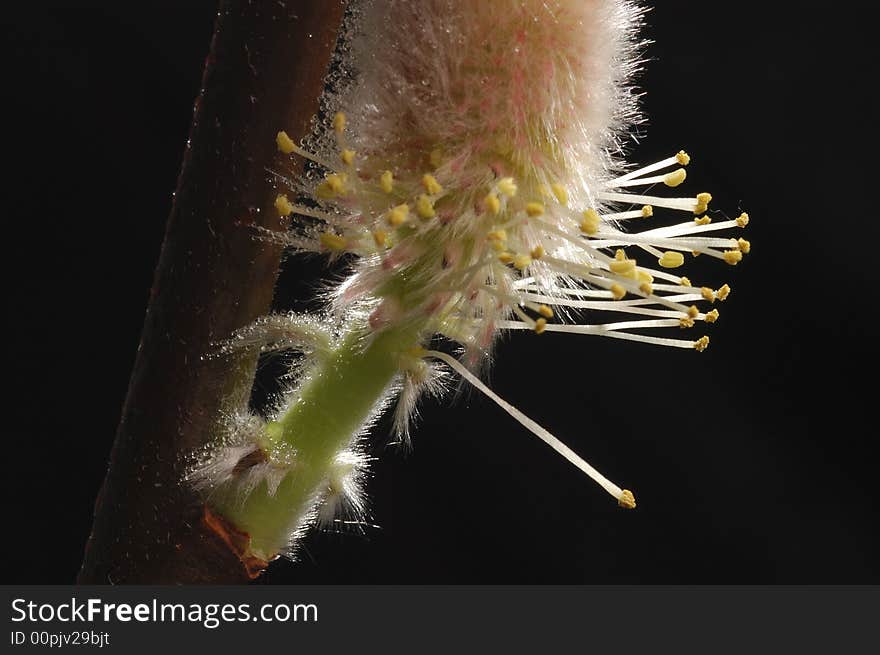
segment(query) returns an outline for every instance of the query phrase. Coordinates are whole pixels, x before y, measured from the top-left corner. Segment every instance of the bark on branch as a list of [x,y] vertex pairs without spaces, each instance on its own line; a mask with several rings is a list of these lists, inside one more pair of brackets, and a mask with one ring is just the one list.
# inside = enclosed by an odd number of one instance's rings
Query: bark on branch
[[275,133],[283,128],[295,138],[306,133],[310,119],[315,113],[343,12],[343,1],[289,0],[285,3],[226,0],[220,6],[173,205],[154,281],[139,349],[105,481],[96,502],[94,522],[78,581],[82,583],[236,583],[248,581],[265,563],[241,560],[235,553],[238,536],[220,528],[190,489],[179,483],[183,472],[181,456],[194,451],[211,438],[224,409],[247,401],[257,360],[252,356],[228,359],[202,359],[214,343],[269,311],[281,255],[277,247],[254,239],[249,223],[279,229],[278,215],[272,208],[274,192],[264,169],[275,159]]

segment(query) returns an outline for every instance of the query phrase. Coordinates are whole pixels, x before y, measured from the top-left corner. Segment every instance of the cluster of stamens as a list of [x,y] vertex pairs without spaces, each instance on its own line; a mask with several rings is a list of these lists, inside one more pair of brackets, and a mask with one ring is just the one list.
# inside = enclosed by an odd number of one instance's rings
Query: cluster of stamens
[[[277,137],[280,151],[299,154],[328,169],[312,191],[316,206],[293,205],[283,193],[276,200],[277,211],[318,220],[286,237],[294,246],[338,254],[350,252],[362,257],[362,267],[346,288],[347,300],[370,298],[382,301],[374,313],[373,327],[424,316],[428,332],[439,332],[470,349],[487,350],[496,331],[521,329],[598,335],[703,351],[708,344],[708,336],[691,339],[660,337],[639,330],[663,328],[691,328],[698,322],[713,323],[719,318],[718,309],[703,310],[698,306],[725,300],[731,291],[727,283],[717,289],[693,284],[690,279],[673,272],[684,265],[686,256],[705,255],[736,266],[751,247],[744,238],[705,236],[710,233],[745,227],[749,219],[745,213],[732,220],[713,221],[707,213],[711,197],[708,193],[676,198],[630,193],[629,188],[659,185],[677,187],[684,182],[690,157],[684,152],[605,182],[595,195],[595,207],[572,207],[566,187],[557,181],[517,180],[489,164],[482,179],[463,185],[431,154],[437,170],[418,172],[375,170],[346,145],[344,113],[337,113],[333,121],[339,148],[337,162],[331,162],[297,147],[282,131]],[[687,221],[637,232],[623,231],[622,226],[653,217],[659,208],[690,215]],[[634,315],[632,320],[587,324],[576,321],[587,310]]]

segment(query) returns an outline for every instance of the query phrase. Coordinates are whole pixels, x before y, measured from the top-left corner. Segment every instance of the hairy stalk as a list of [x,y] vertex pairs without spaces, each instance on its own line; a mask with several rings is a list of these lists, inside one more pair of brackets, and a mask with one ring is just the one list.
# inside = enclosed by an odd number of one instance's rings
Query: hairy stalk
[[296,535],[309,519],[315,497],[323,492],[337,453],[349,447],[353,437],[378,405],[399,369],[401,356],[418,344],[418,326],[387,329],[371,338],[363,328],[351,331],[333,351],[323,358],[310,372],[309,378],[300,391],[298,400],[273,424],[277,428],[267,430],[265,448],[276,459],[284,459],[284,452],[295,455],[295,464],[271,495],[267,485],[261,485],[242,501],[233,485],[211,497],[212,508],[250,536],[250,555],[268,560],[287,547],[292,535]]

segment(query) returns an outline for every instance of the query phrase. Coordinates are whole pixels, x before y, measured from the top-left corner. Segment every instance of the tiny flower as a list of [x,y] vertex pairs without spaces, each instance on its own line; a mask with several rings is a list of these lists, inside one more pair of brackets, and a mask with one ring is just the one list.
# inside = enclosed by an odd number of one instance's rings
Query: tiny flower
[[[282,157],[303,157],[314,164],[308,176],[288,183],[296,204],[279,194],[275,208],[292,219],[290,232],[262,234],[297,250],[350,256],[354,272],[334,291],[331,315],[342,336],[321,350],[330,358],[356,334],[360,350],[351,346],[351,357],[368,358],[381,351],[394,360],[395,387],[378,386],[370,416],[400,389],[395,425],[401,441],[409,440],[409,420],[421,392],[442,392],[444,364],[595,481],[625,508],[636,507],[633,494],[606,479],[560,440],[489,389],[473,371],[487,359],[500,332],[515,330],[601,336],[702,352],[709,345],[708,335],[685,336],[683,332],[718,320],[718,310],[705,307],[727,298],[731,288],[698,285],[681,274],[690,256],[704,255],[735,266],[752,248],[739,234],[749,217],[715,220],[709,215],[710,193],[682,193],[691,156],[682,150],[648,166],[634,167],[621,160],[619,145],[638,116],[630,80],[638,65],[636,32],[643,12],[628,0],[508,0],[451,5],[440,0],[374,0],[353,15],[346,58],[358,78],[328,93],[323,101],[328,118],[302,147],[281,131],[276,141]],[[339,452],[325,462],[317,489],[343,490],[355,512],[363,507],[355,483],[342,482],[339,462],[359,461],[351,452],[353,433],[339,438]],[[307,411],[299,406],[313,378],[308,375],[279,405],[273,420],[285,425],[285,438],[293,449],[299,438],[287,416]],[[463,349],[462,360],[427,346],[439,334]]]

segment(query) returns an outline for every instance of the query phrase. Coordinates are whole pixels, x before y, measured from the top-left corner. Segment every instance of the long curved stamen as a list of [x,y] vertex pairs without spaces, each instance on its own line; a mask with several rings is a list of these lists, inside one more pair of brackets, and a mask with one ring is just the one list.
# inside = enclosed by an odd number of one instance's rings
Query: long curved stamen
[[456,359],[441,351],[425,351],[425,355],[442,361],[451,368],[470,384],[494,402],[514,419],[551,447],[568,461],[587,475],[618,501],[620,506],[630,509],[635,508],[636,504],[632,492],[621,488],[609,480],[555,436],[495,393]]

